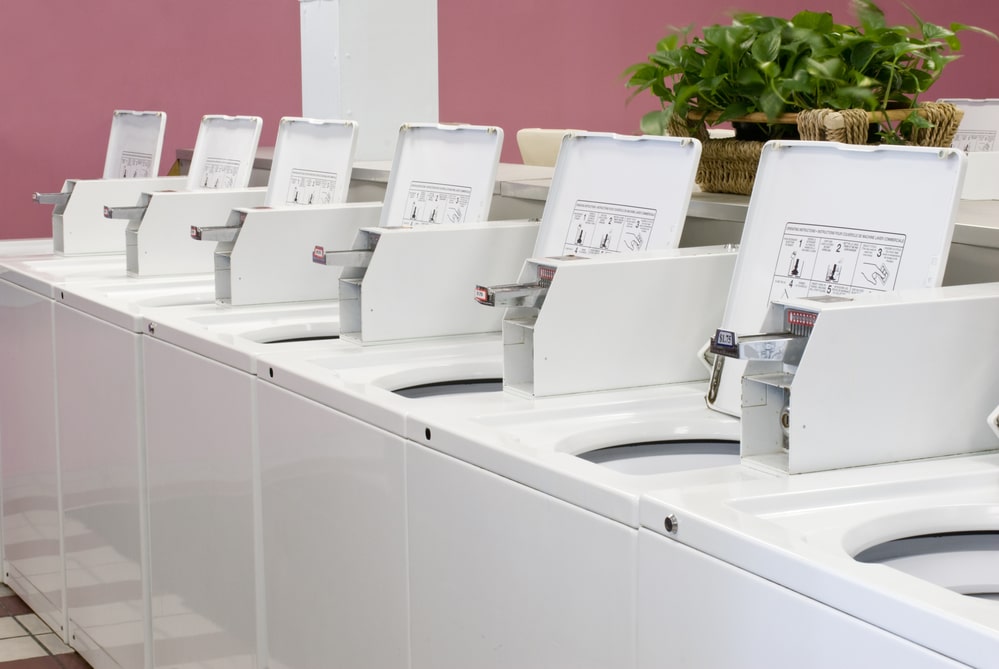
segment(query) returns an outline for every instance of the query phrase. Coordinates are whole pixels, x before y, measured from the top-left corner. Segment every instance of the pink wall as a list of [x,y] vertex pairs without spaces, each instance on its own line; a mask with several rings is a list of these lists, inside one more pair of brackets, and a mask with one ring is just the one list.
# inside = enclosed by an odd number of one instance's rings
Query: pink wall
[[[832,11],[837,21],[852,22],[848,0],[836,0],[819,4],[793,0],[620,0],[506,0],[501,3],[471,0],[438,0],[440,60],[440,120],[499,125],[507,132],[503,160],[520,161],[514,137],[519,127],[566,127],[629,133],[636,132],[640,115],[658,106],[649,93],[625,105],[629,93],[620,74],[626,67],[645,58],[669,26],[727,24],[729,9],[749,10],[765,14],[789,16],[805,8]],[[931,91],[932,97],[999,97],[999,43],[978,35],[967,34],[963,58],[951,64]],[[999,3],[976,0],[906,0],[924,20],[939,23],[963,22],[999,32]],[[891,21],[911,24],[911,19],[899,0],[880,0]]]
[[[32,191],[57,191],[66,177],[93,178],[101,174],[111,112],[115,108],[164,110],[169,114],[162,169],[168,168],[178,147],[192,147],[200,117],[205,113],[256,114],[266,119],[261,144],[273,144],[278,118],[301,113],[298,1],[290,0],[93,0],[86,2],[23,0],[0,5],[0,153],[0,238],[50,236],[50,209],[30,202]],[[702,0],[696,3],[673,0],[504,0],[439,0],[440,120],[501,125],[508,135],[502,159],[519,162],[514,136],[521,126],[568,127],[632,133],[641,115],[657,105],[649,96],[624,104],[628,94],[620,74],[625,67],[645,57],[668,26],[727,22],[726,10],[736,6],[764,13],[791,15],[806,5],[799,0]],[[966,39],[966,56],[952,65],[932,92],[934,96],[999,97],[999,44],[971,34]],[[999,4],[980,0],[908,0],[925,19],[937,22],[961,21],[999,31]],[[893,21],[909,22],[899,0],[882,0]],[[848,0],[838,0],[830,7],[839,21],[849,20]]]
[[258,115],[265,118],[261,144],[273,144],[279,117],[301,114],[299,3],[294,0],[97,0],[82,3],[56,0],[24,0],[0,4],[0,163],[0,238],[51,236],[51,207],[32,204],[32,191],[59,191],[65,178],[95,178],[101,176],[112,110],[116,108],[167,111],[168,118],[161,170],[170,168],[177,148],[193,146],[201,116],[208,113]]

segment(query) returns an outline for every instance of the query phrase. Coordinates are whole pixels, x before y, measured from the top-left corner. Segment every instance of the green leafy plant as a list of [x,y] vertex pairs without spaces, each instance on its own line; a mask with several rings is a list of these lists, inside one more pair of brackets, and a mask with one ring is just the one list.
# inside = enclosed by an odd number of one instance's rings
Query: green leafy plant
[[[958,22],[945,27],[923,21],[910,9],[916,26],[889,26],[881,9],[869,0],[853,0],[851,4],[860,26],[835,24],[829,12],[802,11],[789,19],[745,13],[735,15],[731,25],[716,25],[704,28],[701,36],[692,35],[692,28],[671,29],[645,61],[629,67],[625,73],[634,96],[647,89],[662,102],[662,108],[643,117],[643,132],[663,130],[673,116],[683,119],[691,135],[702,136],[707,126],[745,118],[762,121],[771,136],[779,136],[783,126],[776,123],[783,115],[807,109],[861,109],[872,111],[912,108],[961,49],[960,31],[975,31],[999,40],[994,33]],[[913,112],[895,121],[883,116],[883,140],[898,140],[913,126],[924,127],[929,123]]]

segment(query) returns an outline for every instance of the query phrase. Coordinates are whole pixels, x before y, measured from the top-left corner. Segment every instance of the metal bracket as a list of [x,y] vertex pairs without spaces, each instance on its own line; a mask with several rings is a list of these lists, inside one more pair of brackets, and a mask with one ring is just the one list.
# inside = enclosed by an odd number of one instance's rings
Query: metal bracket
[[191,226],[191,237],[196,240],[223,242],[232,242],[237,238],[241,228],[237,226],[209,226],[205,227]]
[[143,216],[147,208],[146,206],[104,206],[104,217],[110,219],[117,219],[140,220]]
[[326,251],[322,246],[316,246],[312,255],[312,259],[314,263],[330,266],[367,268],[373,255],[373,251],[365,250]]
[[540,308],[545,300],[550,284],[539,282],[524,284],[507,284],[490,287],[476,286],[475,293],[475,300],[484,306],[505,307],[517,307]]
[[49,205],[64,206],[68,201],[71,194],[70,192],[49,193],[39,193],[37,192],[33,194],[33,199],[36,203]]

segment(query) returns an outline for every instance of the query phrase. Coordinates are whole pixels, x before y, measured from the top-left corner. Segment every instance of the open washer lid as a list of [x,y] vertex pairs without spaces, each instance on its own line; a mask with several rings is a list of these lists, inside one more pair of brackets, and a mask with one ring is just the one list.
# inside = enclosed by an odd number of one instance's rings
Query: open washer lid
[[[773,331],[782,324],[765,322],[772,299],[825,295],[842,296],[940,286],[946,265],[966,164],[965,153],[954,149],[888,146],[858,146],[833,143],[772,141],[764,146],[752,194],[721,328],[746,335]],[[741,380],[746,362],[727,358],[714,369],[707,402],[712,408],[736,416],[741,415]]]
[[119,178],[142,178],[153,177],[158,174],[166,122],[166,113],[159,111],[146,111],[114,110],[103,176],[104,179]]
[[402,125],[390,174],[380,222],[380,227],[395,227],[434,224],[460,224],[487,220],[495,185],[495,178],[503,141],[502,129],[492,126],[408,124]]
[[265,205],[271,207],[338,203],[346,201],[356,146],[357,122],[351,121],[285,117],[281,119],[269,179]]
[[548,257],[568,255],[594,255],[674,248],[679,242],[701,152],[701,142],[688,138],[641,136],[578,132],[567,134],[563,139],[545,207],[533,257]]
[[952,142],[952,147],[968,152],[980,152],[999,151],[999,147],[996,140],[999,133],[999,99],[960,99],[956,98],[939,100],[943,102],[948,102],[956,106],[964,112],[961,122]]
[[233,189],[246,188],[249,183],[262,125],[261,117],[208,115],[202,119],[195,145],[186,186],[186,190],[221,189]]

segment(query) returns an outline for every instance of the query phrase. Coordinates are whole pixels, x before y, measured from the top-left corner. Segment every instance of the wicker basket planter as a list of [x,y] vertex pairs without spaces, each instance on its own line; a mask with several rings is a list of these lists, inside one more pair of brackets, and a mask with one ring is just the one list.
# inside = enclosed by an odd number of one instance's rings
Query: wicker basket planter
[[[703,146],[696,180],[702,191],[717,193],[751,194],[764,142],[728,138],[716,140],[700,136]],[[870,112],[856,109],[842,110],[818,109],[783,115],[777,119],[777,123],[796,124],[801,140],[834,141],[852,144],[867,144],[869,125],[887,119],[894,122],[903,120],[911,114],[911,109],[892,110],[881,112]],[[912,145],[931,147],[950,147],[964,112],[949,103],[934,102],[921,104],[916,111],[933,124],[933,128],[917,129],[906,141]],[[689,135],[685,124],[670,123],[670,135]],[[764,114],[755,114],[738,120],[765,124],[767,120]]]

